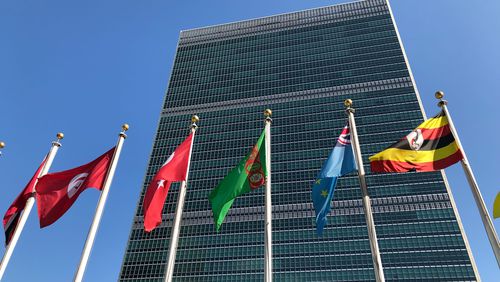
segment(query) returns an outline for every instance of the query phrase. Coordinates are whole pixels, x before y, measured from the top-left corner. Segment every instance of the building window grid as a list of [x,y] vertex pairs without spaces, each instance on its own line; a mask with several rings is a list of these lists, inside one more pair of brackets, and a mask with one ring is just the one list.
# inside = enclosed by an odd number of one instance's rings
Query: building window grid
[[[363,214],[359,204],[360,195],[356,176],[342,178],[336,191],[332,218],[325,231],[329,236],[338,236],[339,229],[356,232],[321,243],[314,235],[313,218],[304,203],[309,203],[310,183],[303,179],[313,179],[336,138],[336,133],[345,121],[341,107],[318,112],[334,116],[334,127],[318,122],[314,115],[301,114],[305,123],[301,125],[295,120],[285,118],[294,114],[286,108],[293,104],[296,108],[317,103],[312,96],[307,100],[274,104],[270,99],[269,106],[277,109],[273,131],[279,143],[273,143],[273,160],[278,159],[273,165],[274,193],[278,217],[286,216],[275,220],[275,279],[284,281],[295,278],[314,279],[329,277],[335,280],[368,281],[373,279]],[[398,175],[368,175],[371,192],[384,191],[380,197],[374,197],[375,218],[383,255],[388,281],[416,277],[435,279],[475,278],[441,176],[437,173]],[[191,219],[194,225],[183,226],[179,247],[186,252],[178,255],[181,260],[176,269],[175,278],[181,280],[196,277],[208,281],[223,277],[232,277],[227,281],[260,281],[262,277],[262,235],[257,230],[263,229],[262,215],[251,207],[262,206],[262,190],[237,200],[233,208],[242,214],[230,214],[222,232],[216,234],[211,223],[202,223],[209,218]],[[193,156],[193,168],[190,189],[206,194],[246,152],[262,128],[261,121],[251,121],[263,107],[254,107],[208,113],[199,134],[199,144]],[[401,137],[422,119],[418,104],[412,97],[413,91],[402,88],[391,95],[403,106],[389,112],[384,112],[388,107],[373,105],[385,99],[366,93],[356,93],[357,120],[360,125],[360,136],[365,158],[371,153],[381,149],[397,136]],[[159,243],[169,236],[169,223],[163,225],[149,235],[143,234],[139,214],[131,236],[120,279],[127,282],[131,276],[140,280],[145,274],[153,280],[164,274],[164,263],[159,263],[164,257],[167,246]],[[146,183],[164,159],[186,135],[177,131],[186,126],[183,115],[172,114],[161,121],[146,178]],[[215,140],[204,139],[203,135],[217,134],[224,131],[223,127],[212,126],[221,120],[217,115],[223,116],[229,114],[246,114],[240,119],[231,121],[242,128],[232,143],[226,134]],[[304,127],[288,139],[294,142],[308,135],[318,140],[307,147],[287,145],[285,137],[288,129],[284,123],[296,128]],[[191,197],[189,191],[186,203],[186,212],[203,212],[210,207],[199,197]],[[437,257],[436,265],[411,264],[402,259],[406,254]],[[214,166],[216,159],[201,161],[207,152],[225,149],[233,150],[233,154],[225,154],[221,164]],[[236,240],[244,232],[252,232],[249,236],[257,234],[252,243],[253,248],[237,247],[240,243]],[[327,256],[303,256],[309,252],[319,252],[336,244],[338,253]],[[213,247],[221,256],[235,258],[215,266],[209,252]],[[178,97],[189,97],[188,93],[169,95],[172,107],[182,106],[186,100]],[[177,193],[174,188],[166,204],[166,215],[171,216]],[[302,211],[290,212],[288,219],[286,207],[291,201],[301,206]],[[209,173],[204,171],[202,163],[219,169]],[[316,264],[330,265],[331,271],[321,271]],[[376,124],[390,123],[385,134]],[[400,117],[411,112],[412,117],[405,116],[395,123],[390,118]],[[190,256],[195,256],[200,263],[189,263]],[[341,97],[333,97],[326,100],[341,102]],[[221,244],[230,235],[233,243]],[[222,99],[226,96],[214,94],[212,99]],[[219,244],[210,245],[216,235]],[[199,99],[194,102],[208,103],[208,99]],[[392,77],[390,73],[380,73],[380,76]],[[292,271],[303,267],[302,274]],[[328,128],[328,134],[322,134],[322,128]],[[296,261],[302,257],[306,261],[302,264]],[[235,222],[236,218],[247,218],[241,222]],[[287,195],[287,189],[294,192],[293,196]],[[243,274],[233,273],[235,267]],[[237,92],[234,97],[247,95]],[[404,185],[408,181],[417,183],[410,185]],[[338,261],[334,258],[351,258]],[[250,135],[243,132],[250,129]],[[155,238],[143,242],[147,238]]]
[[[394,31],[389,24],[390,20],[387,16],[378,19],[374,18],[359,24],[362,26],[353,26],[348,30],[338,30],[338,28],[326,28],[316,33],[306,33],[301,36],[294,35],[289,40],[286,35],[277,35],[281,40],[278,42],[272,39],[267,40],[265,39],[254,38],[245,42],[247,44],[233,44],[218,46],[212,49],[204,47],[203,51],[194,52],[186,50],[182,47],[178,47],[178,56],[176,56],[175,62],[178,63],[177,67],[182,68],[188,66],[185,63],[196,60],[207,60],[200,62],[210,64],[210,59],[222,56],[227,56],[243,54],[252,55],[247,53],[266,50],[283,50],[279,48],[289,47],[302,44],[313,41],[333,41],[330,43],[337,43],[341,44],[347,42],[354,42],[357,38],[366,39],[375,39],[379,34],[384,35],[395,35]],[[256,58],[248,57],[252,59]],[[315,47],[323,46],[321,45]]]
[[[317,80],[308,82],[302,81],[289,81],[285,85],[285,81],[280,82],[284,85],[269,85],[269,83],[262,85],[255,83],[252,86],[248,85],[229,86],[216,89],[204,90],[196,89],[190,92],[194,95],[192,97],[183,92],[182,95],[188,97],[185,99],[168,100],[165,102],[169,105],[164,108],[173,107],[178,107],[197,104],[210,103],[214,101],[227,100],[237,100],[237,97],[246,98],[258,97],[259,94],[266,95],[272,95],[305,90],[310,89],[318,89],[345,84],[359,83],[376,80],[388,79],[400,77],[408,77],[409,75],[407,70],[403,68],[398,70],[394,70],[374,72],[366,72],[359,75],[339,78],[323,79],[319,80],[317,76],[309,76]],[[167,94],[174,98],[179,96],[180,93],[170,93]],[[260,89],[263,85],[266,88]]]

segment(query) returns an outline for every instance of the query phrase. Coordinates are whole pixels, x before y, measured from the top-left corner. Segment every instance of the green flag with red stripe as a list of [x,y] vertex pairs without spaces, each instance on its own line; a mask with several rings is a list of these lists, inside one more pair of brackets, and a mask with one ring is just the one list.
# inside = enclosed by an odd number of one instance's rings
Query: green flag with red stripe
[[264,140],[265,136],[265,131],[263,131],[257,142],[248,155],[240,161],[238,165],[234,168],[228,174],[209,195],[209,201],[212,208],[216,229],[218,232],[224,220],[236,197],[256,189],[265,184],[267,174],[265,144]]

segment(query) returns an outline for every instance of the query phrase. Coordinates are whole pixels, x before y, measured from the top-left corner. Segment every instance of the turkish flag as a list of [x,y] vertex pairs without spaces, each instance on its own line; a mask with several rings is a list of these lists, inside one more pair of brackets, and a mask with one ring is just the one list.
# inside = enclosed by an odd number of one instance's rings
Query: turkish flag
[[46,160],[45,158],[27,185],[14,201],[6,212],[3,219],[3,223],[5,234],[5,244],[8,245],[13,235],[18,223],[21,213],[24,209],[27,201],[33,194],[35,185],[39,175],[44,165],[45,165]]
[[151,181],[147,189],[144,199],[143,207],[144,213],[144,228],[146,232],[150,232],[158,226],[162,221],[162,212],[165,200],[170,186],[172,182],[185,181],[186,177],[191,146],[193,138],[193,133],[191,133],[177,148],[169,157]]
[[93,161],[87,164],[68,170],[60,172],[47,174],[39,179],[36,189],[36,195],[38,203],[38,212],[41,228],[48,226],[58,220],[73,204],[84,190],[88,188],[94,188],[102,191],[105,178],[111,162],[116,147],[114,147]]

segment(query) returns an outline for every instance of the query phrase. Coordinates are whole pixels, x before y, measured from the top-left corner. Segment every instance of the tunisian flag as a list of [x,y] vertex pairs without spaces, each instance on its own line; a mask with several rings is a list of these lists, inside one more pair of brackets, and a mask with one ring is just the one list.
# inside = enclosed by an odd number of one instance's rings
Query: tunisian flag
[[162,211],[169,188],[172,182],[185,181],[187,172],[190,150],[193,138],[193,133],[191,133],[177,148],[169,157],[151,181],[147,189],[144,199],[143,207],[144,213],[144,228],[146,232],[150,232],[158,226],[162,221]]
[[21,213],[24,209],[27,201],[33,195],[36,182],[40,173],[46,162],[46,158],[45,158],[27,185],[24,189],[18,196],[11,205],[5,214],[3,219],[3,223],[5,234],[5,244],[8,245],[11,240],[20,218]]
[[105,178],[115,150],[115,146],[113,148],[93,161],[87,164],[68,170],[60,172],[47,174],[39,179],[36,189],[37,191],[36,195],[38,203],[38,212],[41,228],[50,225],[59,219],[72,205],[83,191],[88,188],[94,188],[102,191]]

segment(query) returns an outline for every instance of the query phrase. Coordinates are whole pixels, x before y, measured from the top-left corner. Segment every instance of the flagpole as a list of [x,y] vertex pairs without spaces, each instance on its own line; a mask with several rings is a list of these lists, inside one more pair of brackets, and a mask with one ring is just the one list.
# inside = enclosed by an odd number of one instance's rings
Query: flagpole
[[436,91],[435,96],[439,101],[437,106],[441,107],[448,119],[449,126],[452,133],[455,139],[457,144],[463,155],[463,159],[461,161],[462,167],[465,173],[473,195],[477,206],[479,210],[480,215],[489,240],[491,245],[498,264],[500,267],[500,245],[498,237],[487,208],[485,204],[478,185],[468,160],[465,152],[462,146],[457,132],[455,128],[451,117],[447,108],[447,101],[443,100],[444,94],[442,91]]
[[[34,205],[35,201],[35,194],[33,193],[27,200],[25,207],[20,217],[9,244],[6,248],[4,255],[0,264],[0,280],[2,279],[14,249],[18,241],[23,230],[25,224]],[[45,163],[37,178],[44,176],[50,168],[59,148],[61,145],[60,140],[64,138],[64,133],[56,133],[57,140],[53,141]],[[36,184],[37,180],[34,186],[36,190]]]
[[5,143],[2,141],[0,141],[0,156],[2,155],[1,148],[2,150],[5,146]]
[[270,128],[272,121],[271,116],[273,112],[269,109],[264,110],[265,122],[265,139],[266,167],[267,173],[265,195],[265,282],[271,282],[273,273],[272,268],[272,212],[271,189],[271,135]]
[[192,153],[192,150],[194,142],[195,133],[198,126],[196,124],[199,120],[199,116],[193,115],[191,119],[192,123],[191,128],[191,133],[193,134],[193,138],[191,142],[188,160],[187,168],[186,177],[185,181],[182,181],[180,186],[178,200],[176,210],[175,217],[172,229],[169,247],[169,251],[167,263],[165,280],[164,281],[168,282],[172,281],[174,271],[176,255],[180,230],[180,227],[185,199],[187,188],[187,184]]
[[128,137],[125,133],[129,128],[129,124],[122,124],[122,130],[119,134],[119,138],[111,161],[111,164],[108,170],[97,206],[92,224],[91,225],[82,253],[79,265],[74,277],[74,281],[82,281],[83,277],[90,254],[100,222],[113,178],[120,155],[124,140]]
[[365,174],[361,152],[358,140],[357,132],[354,115],[355,110],[352,107],[352,99],[348,99],[343,103],[346,107],[346,112],[348,116],[351,135],[351,141],[352,143],[356,161],[358,168],[358,175],[363,198],[363,205],[367,226],[370,246],[374,268],[376,282],[384,282],[385,280],[381,258],[379,250],[377,238],[373,216],[370,198],[368,194],[367,186],[365,178]]

